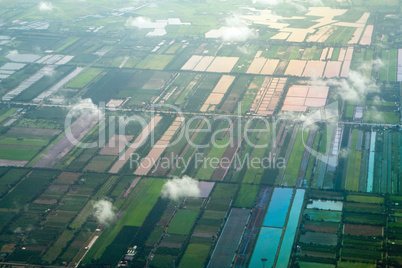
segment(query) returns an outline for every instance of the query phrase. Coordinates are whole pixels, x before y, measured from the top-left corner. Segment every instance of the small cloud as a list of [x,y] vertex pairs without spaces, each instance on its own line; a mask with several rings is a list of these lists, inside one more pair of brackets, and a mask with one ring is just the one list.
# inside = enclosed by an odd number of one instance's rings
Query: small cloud
[[99,224],[108,226],[115,218],[115,214],[113,205],[109,200],[103,199],[94,203],[93,210],[94,208],[93,214],[97,220]]
[[245,24],[244,24],[238,16],[233,16],[228,18],[227,18],[225,23],[226,27],[223,28],[222,33],[222,37],[223,41],[230,42],[243,42],[249,39],[253,39],[257,37],[258,35]]
[[47,76],[51,77],[52,76],[55,74],[55,70],[53,68],[45,67],[44,66],[43,71],[44,75]]
[[148,28],[149,25],[152,24],[151,20],[147,18],[140,16],[139,17],[131,18],[133,17],[128,18],[125,24],[126,27],[131,27],[131,28],[135,27],[140,28]]
[[40,5],[38,6],[40,11],[51,11],[53,10],[53,6],[51,2],[48,2],[42,1],[38,4]]
[[171,200],[177,201],[185,197],[199,197],[200,195],[200,190],[198,186],[198,181],[188,176],[184,176],[180,179],[181,178],[175,178],[165,183],[162,189],[161,193],[163,198],[167,198]]
[[240,46],[236,48],[243,54],[249,55],[250,53],[248,50],[248,48],[244,46]]

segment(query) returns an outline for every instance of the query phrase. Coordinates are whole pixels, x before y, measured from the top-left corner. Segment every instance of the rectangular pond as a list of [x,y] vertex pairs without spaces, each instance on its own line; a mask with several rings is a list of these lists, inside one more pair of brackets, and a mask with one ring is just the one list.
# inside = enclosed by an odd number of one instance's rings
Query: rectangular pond
[[[282,229],[277,228],[261,227],[261,229],[250,263],[248,267],[264,267],[268,268],[273,267],[281,236],[282,236]],[[264,265],[262,259],[266,259]]]
[[304,189],[297,189],[292,205],[290,212],[289,217],[282,242],[275,268],[276,267],[280,267],[287,268],[289,263],[290,256],[291,254],[294,241],[296,232],[298,225],[301,211],[303,204],[304,199],[305,191]]
[[371,132],[370,148],[369,159],[368,173],[367,184],[367,192],[372,192],[373,190],[374,172],[374,168],[375,152],[375,148],[376,132]]
[[310,203],[307,205],[307,209],[314,209],[327,210],[342,211],[343,207],[343,202],[341,201],[320,200],[312,200],[312,203]]
[[264,219],[263,226],[272,227],[278,227],[282,228],[284,225],[292,196],[293,194],[293,189],[287,188],[275,188],[271,199],[267,213]]

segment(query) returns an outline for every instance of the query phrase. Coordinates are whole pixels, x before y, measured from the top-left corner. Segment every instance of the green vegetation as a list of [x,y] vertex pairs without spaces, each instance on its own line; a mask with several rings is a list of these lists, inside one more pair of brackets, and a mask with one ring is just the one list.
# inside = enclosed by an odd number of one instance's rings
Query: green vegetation
[[389,112],[373,110],[366,110],[368,111],[364,111],[363,117],[363,121],[368,122],[388,123],[389,124],[397,124],[399,121],[399,114],[396,112]]
[[296,138],[289,161],[286,166],[286,169],[284,177],[284,181],[285,181],[287,185],[291,186],[295,185],[298,175],[299,169],[302,159],[304,151],[304,147],[302,139],[302,135],[303,135],[305,139],[307,135],[308,138],[308,133],[303,133],[303,130],[299,130],[297,135]]
[[173,55],[165,55],[153,54],[149,54],[146,58],[136,65],[136,68],[144,69],[148,69],[163,70],[169,63],[174,57]]
[[5,111],[3,111],[5,110],[1,111],[0,118],[0,122],[4,121],[6,119],[11,115],[16,112],[17,108],[11,108],[9,109]]
[[258,194],[259,190],[259,186],[257,185],[242,184],[239,191],[237,196],[233,204],[233,206],[237,207],[252,208],[254,204],[254,202]]
[[375,204],[383,204],[384,202],[384,198],[382,197],[371,196],[365,195],[348,195],[347,197],[347,201],[354,202],[364,203]]
[[196,219],[200,211],[196,210],[188,210],[180,209],[175,216],[170,224],[168,229],[167,232],[171,234],[185,235],[189,234]]
[[212,147],[206,158],[206,161],[202,163],[202,165],[199,170],[196,176],[197,179],[208,180],[210,180],[212,175],[215,170],[215,168],[219,167],[219,163],[215,163],[215,160],[220,160],[225,152],[226,148],[230,143],[230,137],[226,137],[220,140],[216,140],[216,144]]
[[305,211],[305,215],[308,215],[310,218],[310,220],[319,221],[323,221],[340,222],[342,214],[341,213],[341,212],[334,211],[306,209]]
[[103,70],[99,68],[89,68],[87,69],[81,73],[66,85],[66,87],[71,88],[83,88],[90,82],[98,76]]
[[347,173],[345,189],[351,191],[357,191],[359,190],[360,168],[361,164],[362,152],[356,150],[356,147],[358,135],[358,130],[354,129],[352,133],[352,138],[350,146],[350,152],[348,164],[348,171]]
[[203,267],[204,265],[205,260],[208,254],[210,249],[210,245],[198,244],[190,244],[187,248],[183,257],[180,262],[179,267],[179,268],[194,267]]

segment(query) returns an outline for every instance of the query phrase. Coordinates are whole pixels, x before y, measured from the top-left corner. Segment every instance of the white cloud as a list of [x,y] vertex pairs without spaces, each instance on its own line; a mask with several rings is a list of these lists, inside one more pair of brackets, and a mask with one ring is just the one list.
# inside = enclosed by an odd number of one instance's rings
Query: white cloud
[[250,53],[247,47],[243,46],[240,46],[236,48],[240,51],[240,52],[244,54],[249,55]]
[[228,18],[227,17],[225,24],[227,26],[222,29],[222,37],[223,41],[230,42],[243,42],[249,39],[257,38],[257,34],[252,30],[245,24],[244,24],[238,16],[233,16]]
[[344,100],[359,103],[364,100],[368,94],[373,93],[380,92],[380,89],[375,80],[374,80],[367,76],[365,72],[373,70],[377,71],[384,66],[383,62],[379,59],[378,59],[368,63],[370,64],[365,63],[358,68],[358,70],[350,70],[349,74],[347,79],[330,79],[325,81],[321,79],[312,78],[312,83],[314,84],[325,85],[334,87],[337,91],[337,95]]
[[73,117],[77,117],[83,114],[85,114],[88,118],[89,119],[96,116],[99,116],[100,110],[98,106],[93,103],[91,98],[87,98],[85,99],[76,99],[72,100],[73,105],[72,103],[70,106],[69,111],[69,116]]
[[94,203],[93,209],[93,214],[99,223],[103,225],[109,225],[115,218],[115,214],[113,204],[108,200],[104,199],[98,201]]
[[53,6],[51,2],[48,2],[42,1],[38,4],[40,5],[38,6],[40,11],[51,11],[53,10]]
[[165,183],[162,189],[161,193],[163,198],[167,198],[172,200],[177,201],[184,197],[199,197],[200,195],[200,190],[198,186],[198,181],[188,176],[184,176],[180,179],[181,178],[176,178],[172,179]]
[[139,17],[131,18],[133,17],[128,18],[125,24],[126,27],[130,27],[145,28],[149,28],[149,25],[152,24],[151,20],[147,18],[140,16]]
[[53,68],[45,67],[43,70],[44,75],[47,76],[53,76],[55,74],[55,70]]

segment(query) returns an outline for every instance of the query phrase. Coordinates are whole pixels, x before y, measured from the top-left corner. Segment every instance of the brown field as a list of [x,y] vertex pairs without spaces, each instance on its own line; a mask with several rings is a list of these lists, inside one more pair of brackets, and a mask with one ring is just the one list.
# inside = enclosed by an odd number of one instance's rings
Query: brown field
[[213,91],[214,93],[218,93],[225,94],[233,82],[235,78],[235,76],[225,75],[223,75],[215,87]]
[[111,99],[106,105],[106,107],[118,107],[123,104],[124,100],[122,99]]
[[286,96],[282,110],[285,111],[295,111],[299,112],[302,111],[306,111],[307,107],[321,107],[325,105],[328,94],[329,88],[320,86],[313,86],[295,85],[290,87]]
[[279,64],[279,60],[277,59],[268,59],[262,69],[261,68],[260,74],[267,75],[273,75],[278,64]]
[[344,60],[345,61],[352,61],[352,60],[354,49],[353,47],[348,47],[346,53]]
[[317,232],[333,233],[337,233],[338,229],[337,227],[324,226],[314,225],[304,225],[304,227],[305,229],[310,231]]
[[205,71],[212,62],[214,59],[214,57],[212,56],[204,56],[194,68],[193,71]]
[[149,173],[153,166],[162,154],[173,137],[175,132],[179,129],[184,119],[184,118],[180,117],[177,117],[170,127],[166,130],[164,134],[161,138],[153,147],[146,157],[142,160],[140,164],[134,173],[136,175],[145,175]]
[[295,86],[290,87],[288,91],[287,96],[292,97],[306,97],[308,93],[309,89],[309,87],[307,86],[297,85],[293,85]]
[[237,62],[239,58],[237,57],[216,57],[212,63],[211,63],[206,71],[209,72],[216,72],[229,73],[233,68]]
[[344,61],[343,64],[341,72],[340,77],[348,77],[349,72],[351,63],[351,61]]
[[309,42],[318,42],[319,39],[323,37],[332,26],[328,25],[326,26],[320,27],[316,33],[309,36],[306,41]]
[[338,61],[344,61],[344,60],[346,53],[346,48],[341,47],[343,48],[340,49],[339,58],[338,56]]
[[360,41],[360,45],[369,45],[371,44],[371,40],[374,27],[373,25],[367,25],[367,26]]
[[306,98],[305,105],[305,106],[312,107],[321,107],[325,106],[326,102],[326,99],[320,98]]
[[322,98],[326,99],[328,95],[329,88],[324,86],[310,86],[308,91],[307,98]]
[[382,236],[383,234],[383,228],[379,226],[363,225],[352,224],[346,223],[344,226],[344,234],[358,236]]
[[267,59],[265,58],[254,58],[254,59],[250,65],[246,73],[259,74],[261,70],[266,62]]
[[287,79],[285,78],[272,78],[266,77],[260,88],[254,101],[249,111],[259,114],[264,115],[272,115],[278,104],[281,97],[282,96]]
[[348,42],[348,44],[357,44],[363,32],[363,28],[361,27],[357,27],[352,37]]
[[269,39],[280,40],[285,40],[289,37],[290,33],[288,32],[280,32],[278,33]]
[[322,77],[326,63],[325,61],[308,61],[302,76],[307,77]]
[[196,65],[201,61],[202,57],[203,56],[193,55],[182,67],[181,69],[184,70],[193,70]]
[[154,128],[162,118],[161,116],[157,115],[156,116],[152,118],[150,122],[148,124],[142,131],[132,144],[129,146],[125,152],[112,167],[109,171],[109,173],[117,173],[129,159],[132,153],[139,147],[140,147],[147,138]]
[[233,82],[235,78],[235,76],[223,75],[207,99],[204,103],[200,110],[202,112],[211,111],[215,110],[216,105],[220,103],[224,96],[226,92],[229,88]]
[[335,48],[331,47],[328,52],[327,58],[325,59],[329,60],[333,57],[332,56],[334,49]]
[[303,72],[305,66],[307,62],[308,61],[302,60],[290,60],[290,61],[287,67],[284,75],[297,76],[301,76]]
[[357,22],[356,20],[356,23],[361,24],[366,24],[367,21],[370,15],[370,12],[365,12],[362,16]]
[[321,54],[320,60],[323,61],[327,58],[328,50],[330,48],[327,47],[325,48],[324,48]]
[[328,61],[327,63],[323,77],[330,78],[335,77],[339,77],[340,70],[342,65],[342,62],[340,61]]
[[289,37],[287,39],[288,42],[303,42],[306,38],[307,34],[314,32],[314,30],[308,29],[301,29],[297,28],[295,29],[289,28],[285,28],[287,29],[283,31],[291,31],[291,33]]

